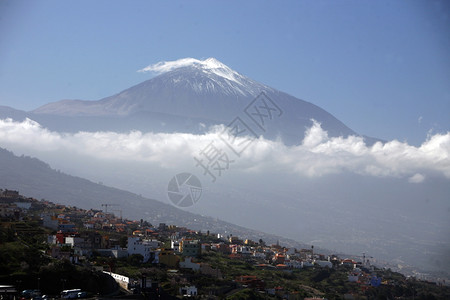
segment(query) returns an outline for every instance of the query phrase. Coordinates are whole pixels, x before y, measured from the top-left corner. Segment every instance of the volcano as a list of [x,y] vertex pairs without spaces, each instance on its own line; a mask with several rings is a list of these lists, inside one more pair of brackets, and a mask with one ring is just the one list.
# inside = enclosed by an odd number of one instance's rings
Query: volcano
[[199,60],[191,58],[186,58],[171,62],[164,62],[145,68],[141,71],[156,71],[161,74],[127,89],[115,95],[96,101],[72,100],[64,100],[44,105],[31,112],[30,118],[49,128],[73,132],[81,130],[105,130],[124,131],[135,130],[159,132],[178,132],[199,134],[208,130],[211,126],[221,124],[226,125],[236,117],[242,114],[247,105],[263,92],[280,110],[281,118],[274,120],[263,134],[265,138],[273,139],[280,138],[287,144],[295,144],[302,141],[305,129],[311,127],[313,120],[318,121],[330,136],[340,136],[359,135],[331,114],[311,103],[299,99],[253,80],[233,70],[214,58]]

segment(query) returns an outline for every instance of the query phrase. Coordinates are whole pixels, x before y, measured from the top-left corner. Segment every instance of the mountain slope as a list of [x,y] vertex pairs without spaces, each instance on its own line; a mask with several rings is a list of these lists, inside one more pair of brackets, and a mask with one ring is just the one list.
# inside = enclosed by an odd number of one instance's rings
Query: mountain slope
[[267,242],[274,243],[279,240],[285,245],[295,247],[305,246],[296,241],[246,228],[212,218],[187,212],[156,200],[145,198],[129,192],[95,183],[85,179],[68,175],[52,169],[45,163],[37,159],[23,156],[19,157],[0,147],[0,189],[19,190],[22,195],[30,196],[40,199],[44,198],[53,202],[87,209],[91,208],[102,209],[101,203],[118,204],[123,213],[124,217],[137,220],[141,219],[145,214],[145,220],[155,225],[162,223],[184,226],[191,229],[204,231],[209,230],[213,233],[231,233],[237,236],[246,237],[256,240],[262,239]]
[[[41,116],[61,116],[74,118],[87,117],[103,117],[95,122],[99,127],[109,127],[104,125],[107,119],[121,117],[120,122],[124,124],[122,130],[128,130],[131,124],[135,125],[135,129],[150,131],[161,130],[166,131],[191,132],[192,128],[185,127],[189,124],[200,124],[199,120],[210,120],[204,125],[227,124],[244,113],[244,109],[262,92],[281,109],[281,116],[275,119],[264,132],[264,136],[272,139],[280,137],[288,144],[299,143],[302,139],[305,128],[311,126],[311,119],[316,119],[331,136],[342,136],[355,135],[356,133],[329,113],[313,104],[299,99],[257,82],[240,74],[214,59],[212,58],[202,61],[195,60],[191,63],[183,64],[164,73],[114,95],[97,101],[65,100],[44,105],[31,112],[31,118],[47,126],[47,120]],[[159,128],[158,123],[170,123],[169,128]],[[92,123],[91,130],[97,130],[96,126]],[[153,115],[147,118],[142,116],[149,113]],[[141,121],[138,125],[137,118]],[[75,127],[78,122],[73,122]],[[78,130],[74,127],[71,131]]]

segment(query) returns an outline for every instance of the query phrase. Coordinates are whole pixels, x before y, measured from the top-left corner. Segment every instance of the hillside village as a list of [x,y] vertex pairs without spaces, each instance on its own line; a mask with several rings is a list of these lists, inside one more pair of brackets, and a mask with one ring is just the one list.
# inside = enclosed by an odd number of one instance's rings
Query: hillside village
[[[80,297],[143,299],[156,297],[170,299],[185,297],[193,297],[209,299],[314,299],[360,299],[384,296],[408,299],[432,296],[436,298],[450,296],[449,289],[444,282],[434,283],[424,282],[373,266],[368,258],[364,257],[357,261],[350,258],[316,253],[313,247],[305,249],[288,248],[278,244],[268,245],[262,239],[255,241],[230,234],[225,236],[211,232],[197,232],[190,229],[169,224],[151,224],[144,220],[128,220],[123,217],[119,206],[106,203],[99,209],[83,209],[22,196],[18,191],[0,190],[0,215],[2,227],[2,271],[0,284],[6,284],[3,293],[5,297],[12,297],[24,289],[37,290],[48,295],[58,295],[63,290],[78,288],[87,294],[78,293]],[[35,262],[28,262],[29,257],[14,263],[16,257],[7,249],[13,245],[19,249],[37,247]],[[86,276],[96,278],[95,284],[86,284],[71,276],[70,272],[85,272]],[[58,268],[58,279],[50,284],[49,265]]]

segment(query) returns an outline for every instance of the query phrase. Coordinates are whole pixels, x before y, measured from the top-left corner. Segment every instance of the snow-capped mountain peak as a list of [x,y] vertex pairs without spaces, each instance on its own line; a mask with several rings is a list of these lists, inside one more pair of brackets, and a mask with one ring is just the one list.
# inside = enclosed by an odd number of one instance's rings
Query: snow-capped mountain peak
[[207,73],[211,73],[221,77],[223,77],[231,81],[233,81],[241,85],[243,85],[242,78],[243,80],[243,76],[238,73],[219,61],[214,58],[209,58],[201,62],[201,65],[204,72]]
[[196,68],[209,75],[213,74],[226,79],[233,82],[243,85],[243,76],[216,59],[211,57],[203,60],[199,60],[194,58],[184,58],[173,61],[164,61],[145,67],[137,72],[150,72],[160,74],[169,72],[179,68],[190,67]]
[[212,57],[205,59],[203,62],[211,68],[223,67],[227,67],[225,65],[213,57]]
[[[283,120],[274,120],[271,128],[264,132],[264,136],[272,138],[281,137],[294,143],[302,140],[302,135],[304,128],[311,127],[311,119],[318,121],[330,136],[347,136],[355,133],[329,113],[310,103],[301,100],[253,80],[235,71],[213,57],[202,60],[191,58],[185,58],[174,61],[165,61],[145,67],[139,72],[151,72],[158,75],[145,81],[111,96],[96,101],[66,100],[47,104],[33,111],[33,115],[46,115],[92,117],[119,117],[130,120],[130,124],[142,123],[139,128],[147,130],[156,130],[153,122],[160,119],[162,123],[169,124],[176,132],[183,132],[196,119],[211,125],[226,124],[237,117],[246,114],[264,116],[264,111],[270,103],[275,103],[283,112]],[[257,97],[263,92],[267,96],[269,103]],[[150,116],[152,120],[142,119],[142,116]]]

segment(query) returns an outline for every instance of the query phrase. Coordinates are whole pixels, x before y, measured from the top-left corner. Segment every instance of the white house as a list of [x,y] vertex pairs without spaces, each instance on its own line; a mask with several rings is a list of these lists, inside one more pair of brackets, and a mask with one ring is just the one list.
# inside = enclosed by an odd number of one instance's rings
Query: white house
[[252,253],[251,247],[247,246],[237,246],[237,253],[240,253],[244,255],[251,255]]
[[332,268],[333,265],[332,264],[330,261],[326,261],[316,260],[315,263],[316,264],[320,266],[321,267],[328,268]]
[[192,296],[196,296],[197,294],[197,288],[194,286],[186,286],[181,288],[180,289],[180,294],[183,295]]
[[85,238],[77,237],[65,237],[65,244],[67,244],[71,246],[72,247],[86,247],[86,243],[87,244],[84,239]]
[[139,237],[128,237],[128,244],[127,249],[128,255],[139,254],[143,256],[143,262],[147,262],[152,256],[152,254],[154,254],[153,250],[159,247],[159,241],[151,240],[143,240]]
[[47,239],[47,243],[50,244],[56,244],[57,242],[56,235],[48,235]]
[[171,248],[175,251],[173,252],[180,253],[180,242],[176,240],[171,240]]
[[302,264],[302,266],[303,268],[312,267],[314,266],[312,262],[307,261],[303,261]]
[[257,251],[254,251],[253,254],[254,257],[257,258],[261,259],[265,259],[266,255],[265,253]]
[[290,268],[301,269],[302,267],[302,263],[300,261],[294,260],[285,260],[284,264],[288,267]]
[[95,227],[95,223],[93,222],[86,222],[82,225],[87,229],[94,229]]

